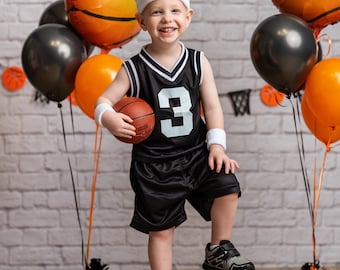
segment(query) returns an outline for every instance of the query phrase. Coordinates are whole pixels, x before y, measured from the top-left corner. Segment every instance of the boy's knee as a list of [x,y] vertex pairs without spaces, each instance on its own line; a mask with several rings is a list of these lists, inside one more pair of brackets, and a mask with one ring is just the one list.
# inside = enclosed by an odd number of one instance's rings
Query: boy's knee
[[165,229],[167,230],[155,231],[149,232],[149,237],[152,238],[157,239],[155,238],[162,239],[168,239],[173,237],[175,227],[171,227],[173,228]]

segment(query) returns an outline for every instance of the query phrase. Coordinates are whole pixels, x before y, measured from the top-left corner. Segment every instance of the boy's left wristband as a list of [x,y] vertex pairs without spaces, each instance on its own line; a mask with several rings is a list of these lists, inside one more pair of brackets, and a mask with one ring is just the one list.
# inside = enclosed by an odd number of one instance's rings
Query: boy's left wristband
[[101,126],[102,126],[102,118],[103,114],[107,111],[110,111],[115,112],[115,110],[109,104],[104,102],[99,104],[95,107],[94,117],[96,122]]
[[207,137],[207,147],[209,151],[211,145],[213,144],[217,144],[221,145],[224,149],[225,152],[226,150],[226,133],[224,129],[217,128],[213,128],[213,129],[208,130],[206,137]]

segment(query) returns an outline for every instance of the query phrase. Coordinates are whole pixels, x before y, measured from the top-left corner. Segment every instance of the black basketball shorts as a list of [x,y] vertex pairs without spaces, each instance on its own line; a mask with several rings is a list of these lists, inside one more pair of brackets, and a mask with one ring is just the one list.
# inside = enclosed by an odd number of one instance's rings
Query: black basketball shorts
[[220,174],[208,167],[208,157],[209,153],[206,149],[202,149],[183,156],[177,159],[158,162],[146,162],[138,160],[131,160],[130,179],[133,191],[135,192],[135,206],[134,213],[130,226],[142,232],[147,233],[151,231],[160,231],[182,224],[187,218],[184,206],[187,199],[206,221],[210,220],[210,211],[214,198],[234,193],[241,193],[239,183],[235,175],[231,173],[225,174],[223,169]]

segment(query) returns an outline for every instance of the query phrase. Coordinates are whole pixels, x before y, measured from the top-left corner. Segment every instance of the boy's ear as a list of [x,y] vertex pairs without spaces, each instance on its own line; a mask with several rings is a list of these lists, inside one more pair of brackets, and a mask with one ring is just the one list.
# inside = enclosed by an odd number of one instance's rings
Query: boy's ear
[[135,18],[136,16],[137,21],[142,29],[145,31],[146,30],[143,16],[139,13],[136,13]]
[[188,18],[189,22],[191,22],[194,12],[194,10],[192,9],[188,9],[187,16],[187,20]]

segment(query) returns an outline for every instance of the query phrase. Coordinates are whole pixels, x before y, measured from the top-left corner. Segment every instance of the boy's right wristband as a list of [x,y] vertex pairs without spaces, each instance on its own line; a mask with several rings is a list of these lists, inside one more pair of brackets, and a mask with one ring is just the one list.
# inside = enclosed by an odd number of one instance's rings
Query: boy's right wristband
[[103,114],[107,111],[110,111],[115,112],[115,110],[109,104],[104,102],[99,104],[95,107],[94,117],[96,122],[101,126],[102,126],[102,118]]

